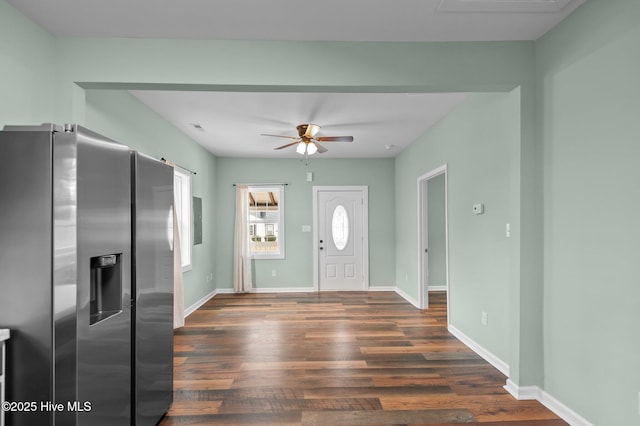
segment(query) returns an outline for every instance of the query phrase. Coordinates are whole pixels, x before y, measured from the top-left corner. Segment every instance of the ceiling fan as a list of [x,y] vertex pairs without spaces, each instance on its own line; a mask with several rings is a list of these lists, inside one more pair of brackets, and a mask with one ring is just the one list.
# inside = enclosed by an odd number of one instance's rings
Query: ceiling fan
[[322,154],[328,150],[317,142],[351,142],[354,140],[353,136],[324,136],[316,137],[316,135],[320,129],[319,125],[309,123],[296,126],[298,133],[298,137],[282,135],[262,134],[262,136],[278,137],[283,138],[294,139],[294,141],[290,143],[274,148],[276,151],[290,146],[297,145],[296,152],[302,155],[311,155],[317,152]]

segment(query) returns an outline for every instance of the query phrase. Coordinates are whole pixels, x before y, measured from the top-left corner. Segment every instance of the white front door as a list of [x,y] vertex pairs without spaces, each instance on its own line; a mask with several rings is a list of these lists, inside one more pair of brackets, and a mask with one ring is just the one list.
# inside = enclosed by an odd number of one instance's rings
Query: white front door
[[367,187],[314,187],[314,202],[315,206],[314,235],[315,244],[314,253],[315,259],[314,266],[318,291],[363,291],[368,289],[368,236]]

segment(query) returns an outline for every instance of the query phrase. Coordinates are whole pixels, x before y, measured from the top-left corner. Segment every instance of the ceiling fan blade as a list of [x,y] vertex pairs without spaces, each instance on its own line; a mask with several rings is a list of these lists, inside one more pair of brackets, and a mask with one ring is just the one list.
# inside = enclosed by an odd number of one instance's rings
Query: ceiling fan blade
[[261,136],[277,137],[282,138],[295,139],[299,139],[299,137],[289,136],[285,135],[281,135],[265,134],[261,134]]
[[353,136],[322,136],[324,137],[319,137],[315,138],[315,140],[325,142],[351,142],[354,140]]
[[316,142],[314,142],[314,143],[317,148],[317,152],[319,153],[323,153],[328,151],[328,149]]
[[299,143],[299,141],[296,141],[285,145],[274,148],[274,150],[278,150],[291,146],[295,145]]

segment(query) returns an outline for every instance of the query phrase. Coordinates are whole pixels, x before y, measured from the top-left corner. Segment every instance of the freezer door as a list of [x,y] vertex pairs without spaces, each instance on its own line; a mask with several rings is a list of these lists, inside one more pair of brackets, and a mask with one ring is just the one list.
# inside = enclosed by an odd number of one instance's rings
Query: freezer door
[[77,413],[79,426],[98,426],[128,425],[131,421],[131,193],[130,149],[77,125],[73,130],[77,139],[77,186],[78,314],[77,318],[78,354],[78,402]]
[[172,216],[173,194],[173,169],[165,164],[135,151],[132,156],[134,186],[134,294],[135,298],[134,309],[134,412],[136,426],[154,426],[168,409],[173,399],[173,220]]

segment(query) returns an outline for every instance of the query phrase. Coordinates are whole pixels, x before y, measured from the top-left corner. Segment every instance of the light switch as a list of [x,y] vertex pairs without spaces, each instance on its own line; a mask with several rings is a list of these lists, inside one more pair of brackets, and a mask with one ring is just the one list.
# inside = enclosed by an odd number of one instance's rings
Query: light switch
[[306,177],[307,182],[312,182],[313,178],[313,173],[311,172],[307,172]]
[[302,232],[307,232],[305,233],[311,232],[311,225],[302,225]]

